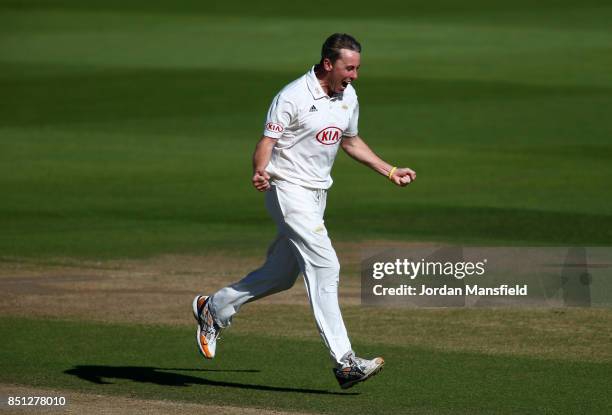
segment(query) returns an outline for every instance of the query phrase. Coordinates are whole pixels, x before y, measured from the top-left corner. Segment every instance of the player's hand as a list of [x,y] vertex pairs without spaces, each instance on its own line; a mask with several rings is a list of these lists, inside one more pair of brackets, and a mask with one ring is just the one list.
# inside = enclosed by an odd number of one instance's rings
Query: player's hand
[[267,191],[270,187],[269,178],[270,180],[270,175],[265,171],[256,171],[253,176],[252,179],[252,183],[253,185],[258,191],[263,192]]
[[415,180],[416,180],[416,172],[409,168],[397,168],[394,172],[390,180],[397,185],[402,187],[406,186]]

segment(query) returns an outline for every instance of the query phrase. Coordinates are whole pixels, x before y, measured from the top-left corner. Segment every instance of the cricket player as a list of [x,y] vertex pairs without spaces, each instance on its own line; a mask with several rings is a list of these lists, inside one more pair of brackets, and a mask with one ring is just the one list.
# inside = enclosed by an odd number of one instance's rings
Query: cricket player
[[196,338],[198,348],[205,358],[211,359],[215,356],[218,334],[230,325],[232,318],[243,304],[291,288],[302,272],[317,327],[335,365],[333,371],[341,387],[345,389],[365,380],[379,372],[385,362],[381,356],[370,360],[357,357],[352,349],[338,303],[338,288],[340,265],[324,224],[324,214],[328,190],[332,184],[330,173],[335,157],[340,147],[351,157],[369,167],[397,186],[405,186],[415,180],[417,174],[409,168],[399,168],[384,161],[375,154],[358,134],[359,106],[357,96],[352,84],[359,76],[361,45],[351,35],[335,33],[323,43],[320,62],[304,75],[284,87],[274,98],[267,114],[263,134],[254,151],[252,184],[259,192],[265,192],[266,207],[278,230],[276,238],[269,247],[265,263],[239,281],[220,290],[210,296],[197,295],[192,304],[194,316],[198,323]]

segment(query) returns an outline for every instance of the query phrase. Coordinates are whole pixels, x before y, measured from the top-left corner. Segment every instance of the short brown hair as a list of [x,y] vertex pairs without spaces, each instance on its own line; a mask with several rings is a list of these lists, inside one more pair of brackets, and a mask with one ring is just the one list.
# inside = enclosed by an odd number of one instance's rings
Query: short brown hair
[[326,57],[333,63],[339,58],[341,49],[346,49],[361,53],[361,44],[352,36],[345,33],[334,33],[326,39],[322,47],[321,54],[321,64]]

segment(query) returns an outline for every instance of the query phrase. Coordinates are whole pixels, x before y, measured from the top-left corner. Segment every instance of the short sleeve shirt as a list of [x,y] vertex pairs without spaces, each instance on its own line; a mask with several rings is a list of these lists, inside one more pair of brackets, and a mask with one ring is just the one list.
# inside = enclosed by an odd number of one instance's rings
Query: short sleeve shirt
[[275,96],[267,114],[263,135],[277,140],[272,151],[271,159],[266,169],[273,180],[283,180],[309,188],[328,189],[333,183],[330,173],[342,138],[357,136],[358,130],[359,104],[354,88],[349,84],[343,92],[330,97],[322,89],[312,67],[309,72],[286,86]]

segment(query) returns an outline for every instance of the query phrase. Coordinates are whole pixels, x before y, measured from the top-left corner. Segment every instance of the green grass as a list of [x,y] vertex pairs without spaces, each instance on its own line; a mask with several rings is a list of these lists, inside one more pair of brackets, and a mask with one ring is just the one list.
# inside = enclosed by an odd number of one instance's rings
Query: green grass
[[607,191],[612,174],[612,120],[611,31],[612,7],[604,1],[496,2],[358,2],[338,10],[340,16],[326,16],[315,3],[306,8],[287,3],[216,2],[214,7],[199,2],[39,1],[4,1],[0,6],[0,191],[0,256],[118,257],[223,249],[260,250],[273,233],[260,196],[250,188],[250,157],[271,98],[285,84],[303,73],[316,61],[321,41],[334,29],[354,33],[364,44],[361,76],[356,85],[361,102],[360,134],[387,160],[416,169],[420,179],[408,189],[397,189],[341,154],[332,173],[336,182],[328,202],[328,227],[336,240],[383,238],[482,244],[609,245],[612,241],[612,193]]
[[46,321],[2,317],[0,321],[0,334],[3,339],[3,353],[0,362],[0,382],[21,384],[103,394],[227,405],[342,414],[354,414],[356,406],[364,413],[458,414],[515,414],[544,413],[553,414],[606,413],[612,409],[608,388],[612,367],[611,363],[592,363],[471,353],[445,352],[419,348],[366,344],[354,345],[364,354],[380,353],[386,357],[386,369],[376,378],[347,392],[341,392],[331,374],[325,351],[319,341],[239,335],[230,332],[219,346],[220,354],[214,361],[204,361],[195,351],[192,329],[180,328],[106,324],[50,320]]
[[[603,0],[509,1],[355,1],[346,6],[317,0],[308,3],[225,1],[3,0],[0,7],[0,260],[55,262],[57,257],[108,258],[219,251],[260,255],[275,232],[260,195],[250,187],[250,158],[272,96],[284,85],[302,74],[316,61],[322,40],[333,31],[351,32],[363,43],[362,68],[356,86],[361,103],[360,133],[385,160],[417,169],[418,182],[400,190],[340,153],[332,174],[336,182],[329,195],[326,224],[335,242],[368,239],[425,240],[482,245],[610,245],[612,241],[612,117],[612,6]],[[440,313],[372,310],[367,319],[361,308],[347,308],[347,317],[359,333],[369,333],[372,314],[385,330],[354,347],[361,354],[383,353],[388,363],[382,375],[346,393],[340,392],[330,372],[324,347],[318,339],[308,339],[303,308],[288,307],[250,313],[224,337],[217,360],[205,362],[195,353],[192,329],[5,317],[0,317],[0,382],[139,398],[329,413],[496,414],[595,414],[612,412],[609,390],[611,367],[606,350],[609,331],[598,314],[573,314],[567,319],[504,311]],[[264,320],[274,323],[265,336],[250,333]]]

